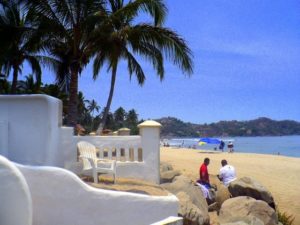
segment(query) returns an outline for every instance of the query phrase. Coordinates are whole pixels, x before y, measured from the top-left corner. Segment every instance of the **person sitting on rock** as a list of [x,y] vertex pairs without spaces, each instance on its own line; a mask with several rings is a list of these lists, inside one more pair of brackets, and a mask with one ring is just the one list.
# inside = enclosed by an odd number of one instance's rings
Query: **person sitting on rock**
[[218,176],[218,177],[223,183],[226,187],[229,186],[230,182],[236,180],[236,174],[234,166],[228,165],[227,160],[223,159],[221,162],[222,168],[221,166],[220,172]]
[[207,166],[209,165],[210,161],[210,159],[209,158],[205,158],[204,161],[199,170],[199,174],[200,178],[201,179],[197,180],[196,185],[200,187],[204,197],[206,198],[207,202],[209,205],[214,202],[215,202],[215,187],[211,187],[213,186],[210,184],[208,171]]
[[207,188],[210,189],[211,187],[209,180],[209,176],[207,166],[209,165],[210,161],[210,159],[209,158],[205,158],[203,163],[200,167],[199,171],[199,175],[200,179],[197,182],[203,185]]

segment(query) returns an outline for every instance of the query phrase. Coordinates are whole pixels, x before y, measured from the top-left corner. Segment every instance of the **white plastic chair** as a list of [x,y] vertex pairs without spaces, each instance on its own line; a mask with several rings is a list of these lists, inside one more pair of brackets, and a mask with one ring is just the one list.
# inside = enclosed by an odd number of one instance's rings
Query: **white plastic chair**
[[97,157],[96,151],[97,151],[95,146],[90,143],[83,141],[79,141],[81,142],[77,143],[77,147],[80,153],[79,158],[81,158],[83,163],[83,171],[85,171],[92,170],[93,174],[94,182],[98,184],[98,173],[111,174],[113,175],[114,182],[115,184],[117,172],[116,171],[116,161],[114,160],[101,159]]

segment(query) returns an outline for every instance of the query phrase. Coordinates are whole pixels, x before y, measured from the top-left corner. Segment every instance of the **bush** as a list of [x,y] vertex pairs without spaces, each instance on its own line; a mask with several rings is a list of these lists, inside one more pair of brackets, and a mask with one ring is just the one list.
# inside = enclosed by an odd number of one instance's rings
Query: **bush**
[[280,212],[278,209],[277,213],[278,217],[278,221],[282,223],[284,225],[292,225],[295,219],[296,218],[292,215],[290,215],[285,212]]

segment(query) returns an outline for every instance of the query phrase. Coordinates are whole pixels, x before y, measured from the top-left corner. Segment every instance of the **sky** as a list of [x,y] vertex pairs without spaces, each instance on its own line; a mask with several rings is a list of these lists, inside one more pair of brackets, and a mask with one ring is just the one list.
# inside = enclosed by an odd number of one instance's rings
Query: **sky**
[[[139,119],[154,119],[169,116],[175,117],[186,122],[199,123],[206,123],[217,122],[221,120],[249,120],[261,117],[267,117],[277,120],[290,119],[300,121],[300,0],[185,0],[166,0],[168,15],[165,25],[180,34],[187,42],[193,53],[194,73],[189,78],[170,62],[165,62],[165,79],[161,82],[150,65],[142,60],[142,64],[147,77],[145,83],[141,88],[134,77],[130,80],[125,64],[121,63],[119,67],[111,110],[115,110],[121,106],[127,110],[134,108],[139,115]],[[88,65],[82,73],[79,82],[79,90],[84,92],[86,99],[95,99],[102,108],[105,106],[109,92],[110,76],[104,68],[96,81],[92,81],[92,66]],[[51,72],[45,71],[43,79],[44,83],[53,82],[54,76]]]

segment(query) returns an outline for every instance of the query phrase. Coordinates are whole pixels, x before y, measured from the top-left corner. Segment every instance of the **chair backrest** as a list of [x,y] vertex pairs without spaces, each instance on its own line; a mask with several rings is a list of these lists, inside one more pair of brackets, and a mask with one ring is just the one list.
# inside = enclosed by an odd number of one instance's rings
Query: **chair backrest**
[[77,145],[79,152],[80,156],[84,157],[83,159],[82,157],[83,165],[83,169],[86,170],[91,169],[92,167],[92,166],[88,159],[85,158],[88,158],[93,159],[95,162],[97,158],[96,149],[96,147],[90,143],[83,141],[81,141],[77,143]]

